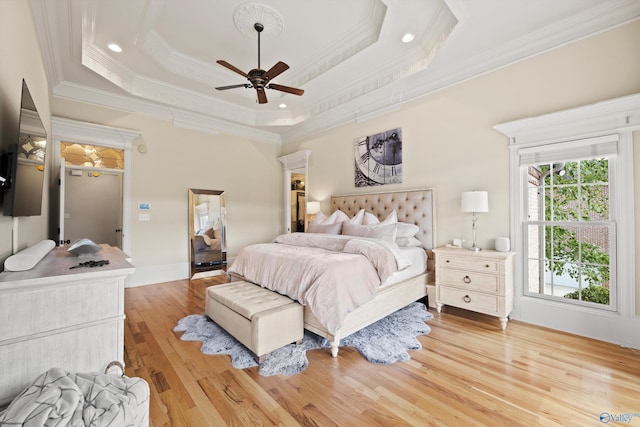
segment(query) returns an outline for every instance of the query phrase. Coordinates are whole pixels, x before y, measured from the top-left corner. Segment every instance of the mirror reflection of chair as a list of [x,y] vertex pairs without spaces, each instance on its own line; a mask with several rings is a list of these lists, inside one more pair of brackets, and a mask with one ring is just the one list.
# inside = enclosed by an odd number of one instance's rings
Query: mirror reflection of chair
[[226,222],[226,211],[224,191],[197,189],[189,189],[189,216],[190,278],[194,278],[197,274],[215,270],[226,270],[226,235],[227,231]]

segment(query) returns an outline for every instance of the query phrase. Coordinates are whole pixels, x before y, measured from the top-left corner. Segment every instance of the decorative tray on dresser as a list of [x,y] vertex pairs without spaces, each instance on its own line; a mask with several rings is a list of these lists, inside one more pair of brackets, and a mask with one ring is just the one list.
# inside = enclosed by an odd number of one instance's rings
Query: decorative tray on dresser
[[448,305],[494,316],[499,317],[502,329],[506,328],[508,317],[513,308],[513,298],[514,252],[500,252],[492,250],[473,251],[461,248],[441,247],[433,250],[436,262],[436,308],[439,313],[444,305]]
[[[120,249],[102,244],[102,250],[88,257],[78,257],[67,252],[65,247],[54,248],[32,270],[0,273],[0,408],[7,405],[38,376],[54,366],[72,372],[103,372],[108,364],[113,361],[124,362],[124,287],[126,278],[136,270],[128,261],[127,257]],[[108,264],[91,267],[78,265],[89,260],[109,260]]]

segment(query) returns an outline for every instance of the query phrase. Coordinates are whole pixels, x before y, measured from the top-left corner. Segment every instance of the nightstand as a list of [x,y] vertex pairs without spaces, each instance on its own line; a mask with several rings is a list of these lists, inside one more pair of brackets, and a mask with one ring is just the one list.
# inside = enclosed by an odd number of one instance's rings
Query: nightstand
[[514,252],[500,252],[493,250],[484,250],[476,252],[461,248],[442,247],[434,249],[436,268],[436,308],[439,313],[444,305],[448,305],[498,317],[504,330],[513,307],[513,300]]

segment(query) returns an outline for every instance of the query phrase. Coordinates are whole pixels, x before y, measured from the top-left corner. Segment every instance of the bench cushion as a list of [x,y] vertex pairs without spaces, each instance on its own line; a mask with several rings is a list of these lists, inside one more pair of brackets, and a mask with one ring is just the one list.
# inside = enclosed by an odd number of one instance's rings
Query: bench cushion
[[207,297],[214,299],[247,319],[251,319],[255,314],[285,305],[294,303],[292,299],[277,293],[253,284],[245,282],[235,282],[226,284],[207,287]]
[[302,339],[304,331],[303,326],[303,307],[289,298],[254,284],[246,282],[233,282],[222,285],[216,285],[208,287],[206,293],[206,314],[214,321],[253,352],[261,360],[262,356],[280,347]]

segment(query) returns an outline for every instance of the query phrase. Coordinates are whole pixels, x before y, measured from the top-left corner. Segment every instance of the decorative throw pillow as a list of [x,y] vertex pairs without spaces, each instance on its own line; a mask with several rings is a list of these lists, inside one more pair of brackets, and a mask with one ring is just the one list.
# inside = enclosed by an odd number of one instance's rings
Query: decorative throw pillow
[[346,222],[343,226],[342,234],[346,235],[370,238],[378,239],[386,241],[390,243],[394,243],[396,238],[397,230],[397,224],[367,225],[359,225]]
[[309,223],[307,229],[306,233],[316,233],[333,234],[340,235],[342,230],[343,225],[343,221],[338,223],[330,224],[325,224]]
[[209,238],[214,239],[215,237],[213,226],[209,228],[202,234],[208,236]]
[[213,238],[216,239],[220,239],[221,237],[221,229],[219,221],[213,228]]

